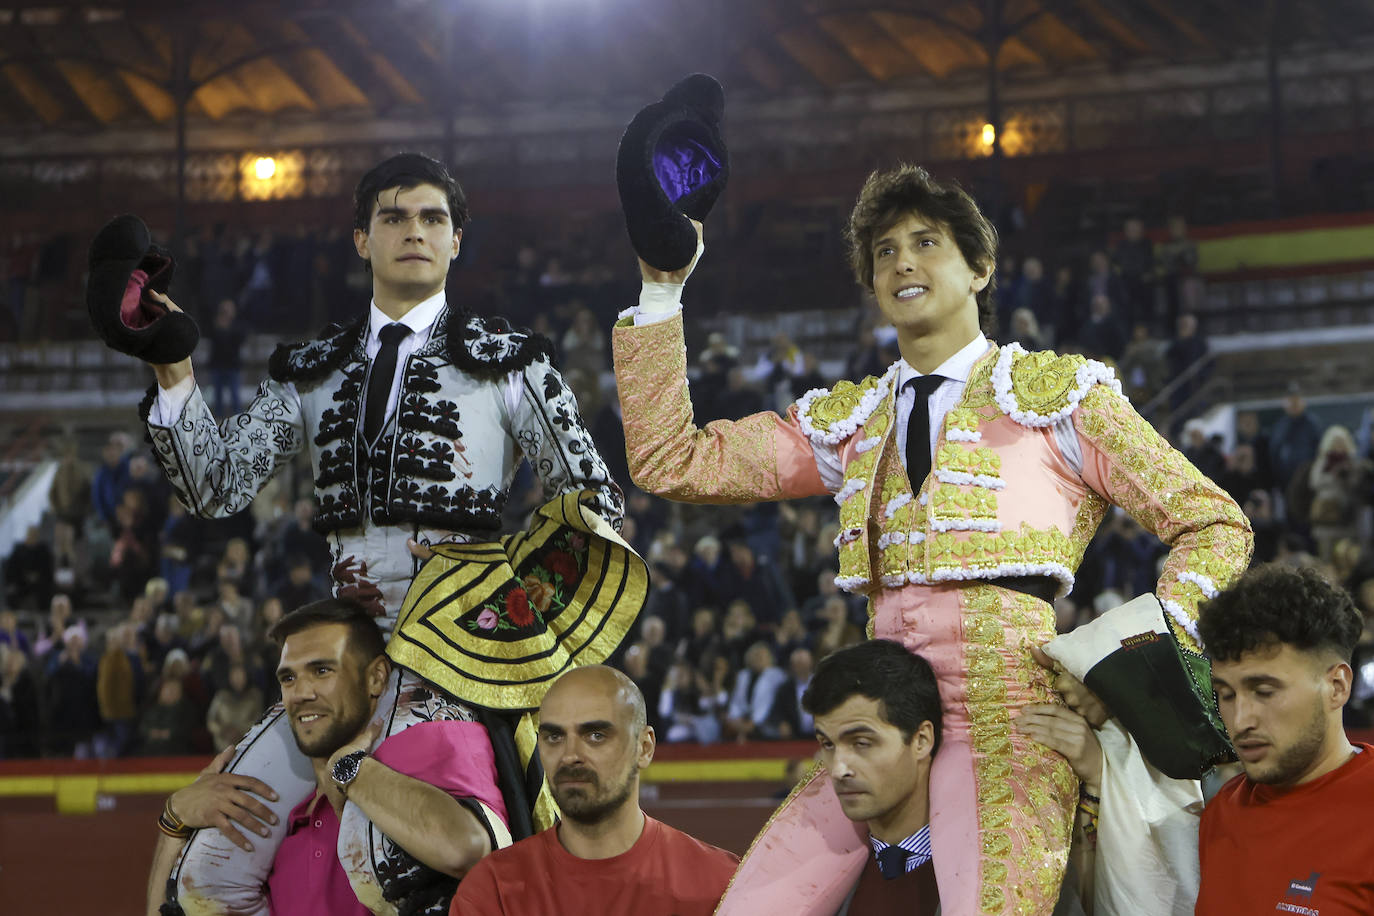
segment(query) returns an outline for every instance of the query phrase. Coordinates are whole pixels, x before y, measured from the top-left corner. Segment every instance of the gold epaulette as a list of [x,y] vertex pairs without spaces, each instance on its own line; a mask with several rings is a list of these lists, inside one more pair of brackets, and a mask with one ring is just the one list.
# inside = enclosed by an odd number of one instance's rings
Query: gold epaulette
[[811,389],[797,401],[798,417],[803,431],[809,437],[831,444],[837,444],[852,434],[865,423],[889,392],[895,373],[895,366],[881,377],[870,376],[857,383],[846,380],[838,382],[829,389]]
[[1010,418],[1023,425],[1037,427],[1049,426],[1072,414],[1088,391],[1096,384],[1105,384],[1120,396],[1120,384],[1111,368],[1101,362],[1075,354],[1057,354],[1051,351],[1026,352],[1019,344],[1013,343],[1002,347],[992,377],[997,404]]

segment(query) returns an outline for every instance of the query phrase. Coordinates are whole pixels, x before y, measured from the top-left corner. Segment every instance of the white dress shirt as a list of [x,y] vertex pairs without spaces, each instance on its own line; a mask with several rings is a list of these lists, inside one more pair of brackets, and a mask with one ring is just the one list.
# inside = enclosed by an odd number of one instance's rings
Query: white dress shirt
[[[396,370],[391,383],[386,413],[388,421],[394,413],[399,401],[403,370],[408,357],[429,342],[437,320],[446,303],[446,293],[442,290],[413,307],[397,321],[410,329],[411,333],[399,343]],[[196,384],[193,377],[188,377],[169,389],[159,388],[157,399],[150,411],[149,422],[166,427],[179,416]],[[369,307],[369,323],[365,346],[365,356],[370,363],[380,350],[380,329],[394,322],[376,304],[374,299]],[[524,396],[520,372],[508,374],[503,390],[504,399],[509,412],[514,413]],[[287,384],[288,396],[296,397],[294,384]]]

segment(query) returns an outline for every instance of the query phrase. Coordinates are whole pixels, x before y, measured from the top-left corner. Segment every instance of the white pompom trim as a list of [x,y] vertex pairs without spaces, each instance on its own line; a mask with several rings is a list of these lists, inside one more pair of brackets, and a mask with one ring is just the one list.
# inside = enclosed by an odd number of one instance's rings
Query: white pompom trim
[[1003,478],[986,475],[974,475],[967,472],[946,470],[936,468],[934,473],[938,481],[945,483],[968,486],[975,486],[988,489],[998,490],[1006,488],[1006,482]]
[[856,452],[861,454],[866,452],[879,445],[882,440],[878,437],[869,437],[860,441],[856,446]]
[[1201,646],[1201,641],[1196,623],[1178,603],[1172,599],[1167,599],[1162,602],[1165,610],[1175,622],[1182,629]]
[[1066,406],[1047,415],[1021,409],[1012,389],[1011,369],[1016,356],[1027,353],[1018,343],[1013,342],[1002,347],[992,375],[996,402],[1001,410],[1019,424],[1035,428],[1050,426],[1071,415],[1094,384],[1104,384],[1116,394],[1122,396],[1121,386],[1112,369],[1099,361],[1090,359],[1076,370],[1076,387],[1068,393]]
[[834,546],[838,549],[841,545],[858,540],[862,533],[862,529],[855,527],[840,531],[833,540]]
[[872,414],[888,394],[892,383],[896,379],[897,364],[893,364],[878,381],[876,385],[862,395],[859,402],[849,416],[832,424],[829,431],[823,433],[815,428],[809,417],[809,408],[816,399],[828,395],[832,389],[824,388],[811,389],[797,400],[798,418],[802,430],[813,442],[829,445],[836,445],[853,434]]
[[1060,582],[1055,598],[1066,596],[1072,589],[1075,582],[1073,572],[1064,565],[1056,563],[1005,563],[992,567],[971,569],[959,568],[944,568],[936,570],[930,578],[934,581],[964,581],[1022,576],[1048,576]]
[[1189,582],[1196,585],[1208,599],[1215,598],[1219,591],[1213,581],[1207,576],[1186,570],[1178,574],[1179,581]]
[[966,430],[958,428],[953,428],[946,431],[946,441],[975,442],[981,441],[982,437],[980,431],[976,430]]
[[859,478],[848,480],[845,484],[835,495],[834,500],[837,505],[842,505],[845,501],[865,488],[867,484],[866,480]]
[[1002,530],[1002,524],[995,519],[970,519],[958,518],[956,519],[936,519],[931,521],[931,528],[937,531],[954,531],[958,530],[990,532],[998,532]]
[[881,579],[882,585],[892,588],[900,587],[909,584],[916,584],[921,585],[930,584],[930,580],[921,573],[913,572],[907,572],[887,575],[884,575]]
[[897,512],[904,506],[911,502],[913,498],[911,493],[900,493],[887,503],[885,510],[885,514],[887,518],[893,518]]
[[885,533],[880,536],[877,543],[878,549],[885,549],[890,546],[907,543],[907,532],[899,531],[894,532]]
[[840,589],[847,592],[858,592],[868,585],[870,581],[868,577],[862,576],[837,576],[834,580],[835,585]]

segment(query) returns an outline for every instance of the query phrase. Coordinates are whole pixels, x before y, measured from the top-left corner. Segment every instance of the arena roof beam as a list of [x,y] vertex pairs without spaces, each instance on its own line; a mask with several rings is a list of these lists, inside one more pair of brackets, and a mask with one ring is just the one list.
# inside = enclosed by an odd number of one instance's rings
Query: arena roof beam
[[893,38],[871,14],[861,16],[836,14],[817,17],[818,24],[846,49],[850,56],[859,63],[873,80],[882,83],[928,72],[904,45]]
[[1113,34],[1097,19],[1087,14],[1077,0],[1041,0],[1046,12],[1043,22],[1054,24],[1053,31],[1059,35],[1072,36],[1072,40],[1090,49],[1098,61],[1112,68],[1119,67],[1125,56],[1120,38]]
[[863,69],[838,42],[813,21],[800,23],[777,34],[777,40],[802,67],[813,72],[823,85],[832,90],[847,84],[871,81]]
[[160,72],[147,64],[149,48],[146,39],[130,27],[127,22],[103,24],[100,28],[86,28],[88,47],[107,60],[112,71],[110,81],[120,84],[148,117],[159,123],[170,120],[175,114],[175,104],[168,88],[171,80],[170,66],[160,61]]
[[775,35],[783,28],[784,18],[778,13],[774,0],[756,0],[749,3],[737,4],[732,14],[738,17],[726,33],[722,54],[725,60],[741,61],[744,68],[752,73],[757,69],[779,81],[776,86],[761,80],[761,84],[771,89],[824,88],[825,85],[815,73],[801,65],[796,59],[779,46]]
[[1047,69],[1056,70],[1072,65],[1105,60],[1110,52],[1092,43],[1063,20],[1051,8],[1044,8],[1039,15],[1021,20],[1015,26],[1019,39],[1044,60]]
[[1163,2],[1159,0],[1145,0],[1146,5],[1161,19],[1167,22],[1177,31],[1200,48],[1210,54],[1215,54],[1219,51],[1216,45],[1203,29],[1193,22],[1191,18],[1184,13],[1182,5]]
[[[333,21],[340,34],[347,37],[349,45],[361,56],[373,73],[374,77],[401,106],[420,107],[426,103],[416,87],[389,59],[371,44],[355,23],[343,17]],[[389,104],[385,110],[391,109]]]
[[316,107],[329,110],[340,109],[373,109],[369,98],[334,62],[295,21],[279,19],[274,21],[257,21],[243,24],[258,45],[274,45],[293,44],[298,46],[296,50],[278,55],[273,59],[276,64],[296,86],[309,97]]
[[74,89],[102,124],[139,119],[147,116],[147,112],[123,81],[117,77],[122,61],[92,52],[100,46],[84,18],[67,23],[47,36],[47,49]]
[[387,10],[361,13],[357,16],[358,36],[374,48],[403,79],[412,91],[412,105],[433,111],[433,100],[427,97],[420,87],[426,87],[431,93],[438,86],[446,92],[455,92],[468,99],[465,87],[449,87],[444,85],[444,69],[438,49],[403,30],[391,18]]
[[3,30],[3,47],[0,51],[0,60],[8,59],[17,66],[8,72],[13,82],[46,123],[51,125],[63,122],[87,122],[99,119],[98,115],[79,94],[67,76],[55,63],[50,50],[40,36],[38,28],[16,21]]
[[402,99],[392,87],[389,80],[377,72],[368,59],[370,53],[359,47],[347,30],[341,27],[344,21],[340,17],[322,16],[309,22],[309,33],[321,47],[327,49],[326,55],[330,65],[338,71],[340,78],[345,80],[366,99],[368,107],[378,114],[385,114]]
[[[1104,6],[1101,0],[1078,0],[1078,5],[1083,8],[1087,15],[1099,23],[1104,30],[1112,35],[1114,39],[1122,45],[1130,48],[1134,53],[1148,56],[1152,51],[1151,41],[1143,31],[1137,31],[1129,20],[1121,18],[1114,10]],[[1159,40],[1159,35],[1154,35],[1154,40]]]

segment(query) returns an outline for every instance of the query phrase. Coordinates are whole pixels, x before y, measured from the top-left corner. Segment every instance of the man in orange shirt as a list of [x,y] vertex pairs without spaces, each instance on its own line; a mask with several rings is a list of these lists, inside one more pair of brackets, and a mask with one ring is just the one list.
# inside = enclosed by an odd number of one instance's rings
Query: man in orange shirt
[[647,725],[643,694],[625,674],[602,665],[571,669],[555,682],[540,705],[539,755],[564,819],[559,824],[486,857],[464,877],[452,902],[450,916],[585,916],[636,916],[671,913],[675,916],[710,916],[733,875],[738,861],[733,854],[699,841],[644,814],[638,800],[639,773],[653,761],[655,731]]
[[1329,916],[1352,916],[1374,913],[1374,832],[1367,828],[1374,815],[1374,746],[1349,742],[1342,726],[1342,709],[1350,696],[1353,676],[1350,660],[1363,623],[1349,595],[1311,570],[1271,565],[1252,570],[1201,608],[1199,628],[1209,656],[1220,712],[1246,772],[1226,784],[1203,811],[1200,832],[1201,886],[1195,912],[1199,916],[1242,916],[1274,912]]

